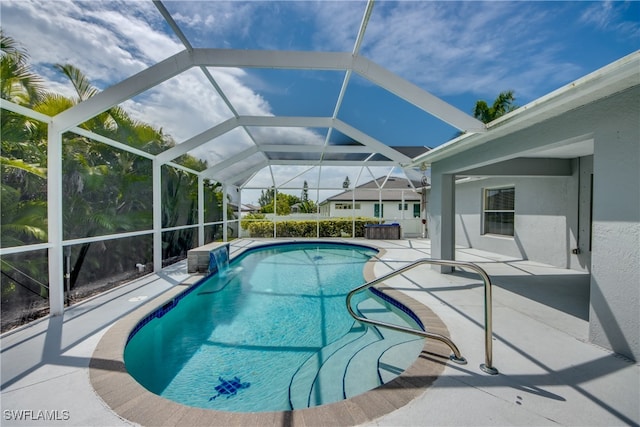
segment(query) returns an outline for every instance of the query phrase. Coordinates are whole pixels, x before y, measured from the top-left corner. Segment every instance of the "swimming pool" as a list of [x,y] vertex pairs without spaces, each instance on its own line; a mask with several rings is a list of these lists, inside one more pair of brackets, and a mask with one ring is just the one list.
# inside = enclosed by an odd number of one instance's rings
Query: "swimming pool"
[[[364,246],[328,243],[286,243],[251,249],[232,261],[226,274],[217,274],[195,285],[186,292],[163,305],[160,309],[143,319],[130,335],[124,354],[125,367],[135,379],[151,392],[185,405],[229,411],[248,412],[286,410],[320,405],[357,395],[392,379],[413,362],[424,345],[422,340],[401,333],[362,326],[350,317],[345,306],[346,292],[363,283],[363,266],[377,251]],[[391,301],[381,299],[373,294],[363,294],[355,304],[362,315],[416,326],[410,313],[395,309]]]

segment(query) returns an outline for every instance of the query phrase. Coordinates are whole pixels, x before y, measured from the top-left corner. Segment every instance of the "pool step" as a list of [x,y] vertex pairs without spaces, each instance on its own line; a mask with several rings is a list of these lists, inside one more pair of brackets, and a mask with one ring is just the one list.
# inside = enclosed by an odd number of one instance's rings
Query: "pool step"
[[[385,328],[379,328],[379,332],[383,335],[383,339],[364,347],[354,355],[345,372],[344,376],[345,394],[347,398],[355,396],[390,381],[404,371],[416,358],[423,347],[423,339],[405,333]],[[397,312],[391,311],[387,303],[372,300],[367,303],[368,309],[363,307],[362,311],[365,317],[396,325],[407,325],[406,321]]]
[[309,407],[309,395],[317,376],[318,372],[324,363],[339,349],[349,345],[353,342],[358,340],[363,336],[368,333],[368,328],[358,322],[354,322],[349,332],[338,340],[324,347],[322,350],[308,358],[292,378],[289,389],[289,398],[292,409],[306,408]]
[[391,331],[385,338],[364,348],[355,355],[346,370],[344,376],[345,397],[349,398],[358,395],[390,381],[398,376],[413,363],[423,347],[422,338],[408,338],[406,333]]
[[309,392],[309,405],[310,407],[342,400],[345,398],[344,389],[344,374],[351,359],[353,354],[357,354],[361,349],[381,340],[381,337],[375,328],[367,327],[366,333],[358,339],[339,349],[335,352],[324,362],[320,368]]
[[[392,330],[362,325],[356,322],[350,332],[339,340],[326,347],[319,353],[309,358],[292,379],[290,390],[290,402],[294,410],[337,401],[356,395],[376,387],[394,378],[413,362],[422,348],[422,340],[406,334]],[[367,298],[358,304],[357,308],[362,316],[400,325],[407,325],[406,318],[394,311],[390,311],[386,303],[376,298]]]
[[388,349],[384,352],[379,360],[379,374],[383,383],[387,383],[398,376],[412,364],[418,357],[424,347],[424,338],[415,337],[415,338],[401,342]]

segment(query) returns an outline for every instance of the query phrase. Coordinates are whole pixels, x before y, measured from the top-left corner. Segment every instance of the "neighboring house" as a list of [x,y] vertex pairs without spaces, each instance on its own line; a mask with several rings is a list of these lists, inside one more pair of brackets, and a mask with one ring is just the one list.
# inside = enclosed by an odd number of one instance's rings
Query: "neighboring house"
[[[257,213],[261,212],[261,207],[250,204],[241,204],[241,207],[240,214],[242,217],[248,214],[253,213]],[[237,212],[237,206],[234,205],[234,212]]]
[[321,202],[319,206],[320,215],[327,217],[360,217],[379,218],[381,222],[394,223],[400,223],[404,236],[421,234],[423,213],[421,189],[419,182],[412,182],[405,178],[397,177],[381,177],[351,189],[346,190]]
[[[431,187],[429,192],[428,219],[433,258],[453,259],[456,244],[589,273],[589,312],[589,341],[640,361],[640,52],[636,52],[490,123],[486,132],[464,135],[415,159],[415,164],[425,163],[431,165]],[[545,277],[540,277],[532,286],[541,286]]]

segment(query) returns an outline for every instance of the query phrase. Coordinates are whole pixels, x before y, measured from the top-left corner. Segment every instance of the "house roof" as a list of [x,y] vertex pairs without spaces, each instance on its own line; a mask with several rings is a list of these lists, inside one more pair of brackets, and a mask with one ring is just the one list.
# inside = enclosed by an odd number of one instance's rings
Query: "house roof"
[[[532,102],[502,116],[486,125],[486,132],[480,133],[464,134],[413,159],[413,165],[428,165],[451,157],[455,155],[525,129],[543,125],[551,119],[585,106],[592,105],[640,85],[640,51],[637,51],[610,64]],[[526,153],[529,157],[572,158],[593,154],[593,144],[586,140],[575,140],[570,138],[551,151]]]
[[322,204],[332,201],[353,201],[355,191],[355,200],[358,201],[389,201],[404,201],[408,202],[421,200],[421,196],[416,189],[419,189],[421,184],[417,182],[398,177],[380,177],[357,187],[353,190],[348,190],[326,199]]

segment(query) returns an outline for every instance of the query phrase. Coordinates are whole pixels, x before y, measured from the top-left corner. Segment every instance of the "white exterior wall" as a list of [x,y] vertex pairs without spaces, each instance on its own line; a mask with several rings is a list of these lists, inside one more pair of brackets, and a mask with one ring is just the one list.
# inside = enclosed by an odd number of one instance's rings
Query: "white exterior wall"
[[594,160],[593,242],[592,255],[590,313],[590,341],[640,360],[640,128],[638,120],[640,116],[638,96],[634,102],[630,102],[629,108],[617,110],[614,118],[602,123],[595,135]]
[[[374,217],[375,211],[374,205],[379,202],[366,201],[355,203],[360,205],[360,209],[336,209],[336,203],[352,203],[350,202],[332,202],[329,203],[330,208],[321,213],[331,217],[349,217],[353,216],[360,217]],[[389,222],[396,222],[402,219],[413,219],[413,205],[421,203],[418,201],[406,201],[407,209],[404,213],[399,209],[400,201],[383,201],[383,218]]]
[[373,217],[374,212],[373,203],[363,202],[356,202],[356,205],[360,205],[360,209],[336,209],[336,203],[352,203],[350,202],[330,202],[330,212],[329,216],[332,217]]
[[[640,86],[636,85],[556,115],[551,115],[542,122],[501,134],[496,130],[496,138],[432,162],[432,185],[429,207],[429,229],[432,240],[432,256],[452,260],[453,222],[457,211],[450,177],[493,164],[495,172],[500,172],[499,161],[531,158],[532,154],[560,158],[570,155],[572,147],[577,147],[573,163],[588,159],[584,149],[586,141],[593,141],[593,215],[591,232],[592,250],[590,256],[569,257],[568,267],[591,271],[589,329],[590,341],[636,360],[640,360],[640,127],[637,122],[640,115]],[[538,186],[516,189],[516,211],[537,230],[541,225],[558,231],[559,235],[547,241],[544,247],[537,246],[544,239],[535,239],[518,225],[519,243],[529,259],[547,256],[539,251],[557,252],[554,242],[560,241],[561,252],[571,248],[577,231],[585,228],[586,209],[591,207],[583,192],[590,187],[590,173],[576,171],[564,177],[551,172],[539,174],[529,166],[527,170],[516,174]],[[550,193],[553,180],[563,183],[558,187],[567,198],[565,206],[580,205],[580,214],[567,212],[565,228],[560,227],[562,210],[561,197]],[[523,191],[534,199],[523,206],[519,206],[518,194]],[[496,243],[491,251],[513,250],[508,241],[501,249]],[[531,159],[531,164],[543,169],[544,163]],[[589,243],[581,236],[579,245],[582,250]],[[482,195],[475,193],[475,203],[479,206]],[[537,207],[535,198],[541,195],[543,199]],[[547,175],[547,178],[531,177],[523,175]],[[539,212],[544,207],[551,215]],[[633,78],[638,80],[637,67]]]
[[[399,209],[400,201],[387,201],[383,202],[383,220],[387,223],[400,223],[403,237],[419,237],[423,233],[421,219],[413,217],[413,205],[421,202],[412,200],[404,202],[407,204],[407,210],[403,212]],[[378,202],[369,201],[355,202],[360,205],[360,209],[335,209],[336,203],[351,203],[349,202],[336,202],[332,201],[325,205],[321,209],[321,215],[331,217],[360,217],[375,218],[374,214],[375,212],[374,205]]]
[[[490,178],[457,184],[455,188],[456,223],[455,227],[456,244],[543,263],[563,268],[572,268],[586,271],[587,267],[578,261],[578,257],[570,252],[577,247],[577,186],[577,174],[571,177],[546,177],[526,178],[522,177]],[[482,235],[482,216],[483,194],[485,188],[511,187],[515,188],[515,228],[514,237],[488,234]]]

